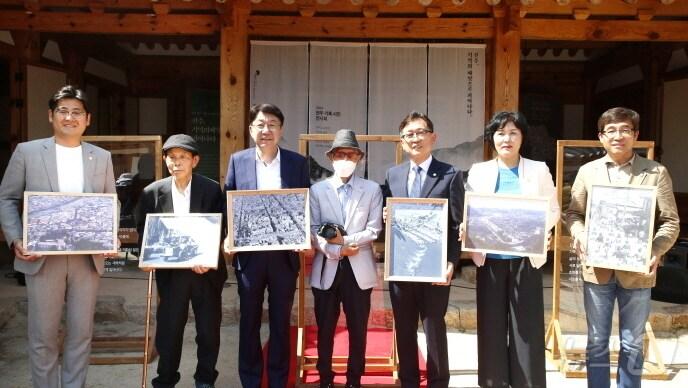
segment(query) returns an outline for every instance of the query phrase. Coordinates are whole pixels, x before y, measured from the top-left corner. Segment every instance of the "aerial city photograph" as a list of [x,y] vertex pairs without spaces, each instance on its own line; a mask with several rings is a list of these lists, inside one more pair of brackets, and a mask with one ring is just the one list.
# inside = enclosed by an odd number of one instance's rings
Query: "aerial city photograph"
[[541,208],[538,200],[518,199],[509,200],[505,197],[493,195],[486,197],[471,195],[468,201],[465,217],[467,223],[465,243],[465,249],[497,253],[514,254],[522,256],[529,254],[545,254],[546,228],[547,207]]
[[389,275],[397,277],[442,277],[444,266],[442,262],[446,219],[443,215],[443,205],[431,203],[396,203],[391,207],[392,211],[391,219],[392,233],[390,245],[393,257],[390,263]]
[[113,214],[115,203],[112,196],[46,195],[28,195],[27,216],[24,224],[27,229],[26,246],[29,252],[54,252],[62,254],[66,252],[87,252],[98,251],[107,252],[115,250],[115,222]]
[[233,243],[235,248],[243,248],[252,247],[265,250],[276,249],[283,249],[309,243],[306,214],[307,198],[305,193],[279,193],[248,195],[233,195],[231,208],[233,212]]

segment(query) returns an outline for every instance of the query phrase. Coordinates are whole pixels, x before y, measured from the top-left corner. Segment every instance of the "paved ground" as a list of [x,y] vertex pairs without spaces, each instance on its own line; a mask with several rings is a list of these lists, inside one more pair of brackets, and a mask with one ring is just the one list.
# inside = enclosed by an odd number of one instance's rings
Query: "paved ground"
[[[12,280],[0,276],[0,380],[0,387],[17,388],[31,387],[26,352],[26,320],[25,291]],[[145,275],[124,275],[103,279],[100,291],[96,330],[98,335],[137,336],[143,335],[146,285]],[[450,387],[477,387],[476,337],[470,329],[466,330],[461,327],[469,324],[475,313],[471,309],[473,294],[470,283],[462,279],[453,289],[450,309],[455,317],[449,324],[452,328],[449,334],[450,364],[452,375]],[[220,372],[217,387],[240,387],[236,372],[238,339],[236,288],[230,283],[224,291],[224,318],[222,330],[222,341],[218,368]],[[661,353],[671,372],[669,381],[644,381],[643,387],[688,387],[688,329],[660,330],[658,334]],[[89,370],[88,387],[141,387],[142,365],[111,365],[107,366],[92,366]],[[194,328],[191,324],[187,326],[182,364],[180,370],[182,377],[179,387],[193,387],[192,377],[195,366]],[[547,384],[551,387],[585,387],[585,380],[565,378],[552,365],[548,364]],[[562,302],[568,309],[566,332],[576,333],[575,327],[581,325],[575,294],[567,294]],[[677,320],[676,316],[685,313],[685,306],[653,303],[653,312],[659,311],[666,315],[662,319],[670,323]],[[584,335],[569,334],[566,341],[570,347],[579,348],[584,346]],[[373,300],[382,310],[389,304],[381,290]],[[551,289],[545,288],[545,305],[551,305]],[[149,377],[155,374],[156,362],[149,365]],[[419,336],[420,347],[424,349],[424,336]],[[384,325],[387,313],[382,313],[383,318],[377,322]],[[263,327],[263,338],[267,338],[267,328]],[[0,273],[7,273],[9,268],[0,268]]]

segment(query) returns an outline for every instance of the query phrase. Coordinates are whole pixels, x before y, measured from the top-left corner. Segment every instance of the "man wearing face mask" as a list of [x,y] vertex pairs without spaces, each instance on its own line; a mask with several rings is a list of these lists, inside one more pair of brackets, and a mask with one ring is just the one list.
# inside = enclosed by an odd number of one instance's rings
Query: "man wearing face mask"
[[335,331],[342,304],[349,336],[349,348],[346,379],[346,387],[359,387],[365,364],[366,334],[372,288],[377,284],[377,274],[372,245],[382,228],[382,192],[377,183],[358,177],[354,173],[357,164],[364,156],[353,131],[348,129],[341,129],[336,134],[332,145],[327,155],[332,162],[335,175],[311,187],[310,196],[311,226],[317,252],[312,267],[311,281],[318,332],[318,368],[321,388],[333,387],[332,355]]

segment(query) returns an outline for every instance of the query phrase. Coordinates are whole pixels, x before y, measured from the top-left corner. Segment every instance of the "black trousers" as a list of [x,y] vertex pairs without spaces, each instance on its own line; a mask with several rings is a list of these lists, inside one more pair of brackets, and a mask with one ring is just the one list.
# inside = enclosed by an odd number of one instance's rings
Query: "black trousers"
[[422,323],[427,341],[427,356],[428,388],[447,388],[449,381],[449,376],[446,328],[444,317],[447,310],[450,290],[450,286],[437,286],[430,283],[408,282],[389,282],[390,294],[395,322],[396,336],[399,361],[399,376],[402,388],[417,388],[420,384],[420,376],[418,362],[417,330],[419,316]]
[[194,379],[199,382],[213,384],[219,374],[215,368],[220,347],[221,295],[223,284],[215,279],[211,272],[201,275],[185,269],[178,270],[157,270],[169,272],[155,278],[160,299],[157,311],[157,324],[155,338],[155,344],[159,354],[158,375],[152,382],[155,388],[174,387],[180,379],[179,368],[183,345],[184,329],[188,318],[189,300],[193,309],[196,323],[197,363]]
[[339,266],[332,285],[327,291],[313,288],[315,315],[318,328],[318,359],[317,366],[321,383],[332,383],[334,376],[332,369],[332,358],[335,332],[340,313],[340,303],[344,310],[349,338],[349,344],[347,368],[347,383],[358,386],[365,368],[365,356],[367,333],[367,326],[371,303],[372,289],[360,290],[348,259],[344,258],[339,262]]
[[533,268],[528,258],[510,259],[493,259],[487,258],[484,266],[477,268],[477,286],[478,382],[481,387],[511,387],[518,388],[533,387],[546,387],[543,296],[541,270]]
[[263,358],[260,334],[265,289],[268,289],[269,341],[267,361],[268,388],[287,388],[289,375],[291,314],[298,270],[291,264],[288,252],[282,251],[271,251],[253,255],[244,264],[241,271],[236,270],[240,303],[239,344],[239,377],[244,388],[260,388],[263,374]]

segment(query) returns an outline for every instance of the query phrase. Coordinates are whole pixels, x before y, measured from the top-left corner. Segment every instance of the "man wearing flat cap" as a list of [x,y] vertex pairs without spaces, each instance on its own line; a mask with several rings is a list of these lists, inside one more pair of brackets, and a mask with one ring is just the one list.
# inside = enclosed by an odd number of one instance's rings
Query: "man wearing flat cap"
[[332,163],[334,172],[333,176],[312,186],[310,196],[311,226],[317,252],[312,266],[311,281],[318,332],[318,368],[321,388],[333,387],[332,357],[335,331],[342,304],[346,319],[346,324],[349,336],[349,348],[346,379],[346,387],[360,387],[361,376],[364,372],[367,326],[372,288],[377,284],[377,274],[372,245],[382,228],[382,191],[377,183],[358,177],[354,174],[357,164],[364,156],[353,131],[348,129],[341,129],[336,134],[332,145],[327,154]]
[[[179,368],[182,350],[184,331],[188,316],[189,301],[192,306],[196,323],[197,365],[194,376],[196,388],[212,388],[219,372],[215,369],[220,346],[221,294],[227,275],[226,266],[218,245],[218,262],[217,269],[196,266],[191,269],[156,269],[156,282],[159,298],[155,344],[159,354],[157,375],[152,382],[153,388],[174,387],[180,379]],[[173,213],[177,214],[200,213],[223,213],[224,195],[218,182],[192,172],[200,160],[197,143],[192,137],[184,134],[177,134],[169,137],[162,148],[164,161],[171,176],[152,183],[143,190],[136,213],[137,228],[140,247],[144,230],[146,215],[150,213]]]

